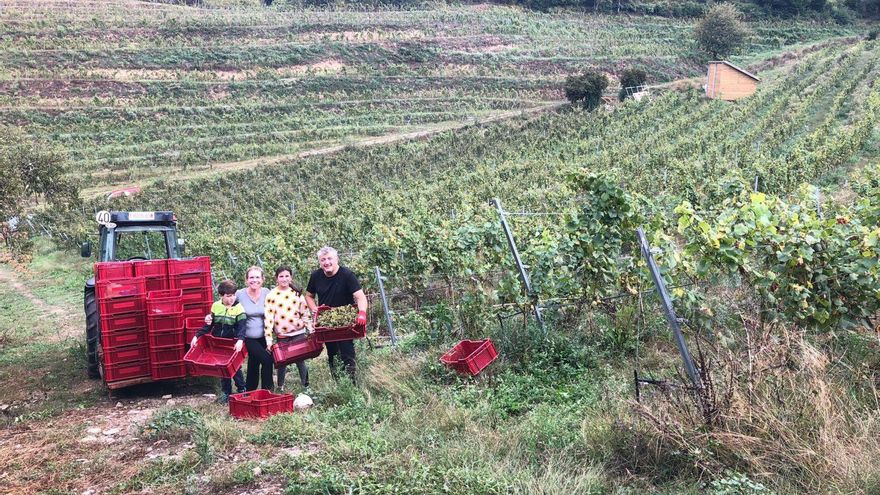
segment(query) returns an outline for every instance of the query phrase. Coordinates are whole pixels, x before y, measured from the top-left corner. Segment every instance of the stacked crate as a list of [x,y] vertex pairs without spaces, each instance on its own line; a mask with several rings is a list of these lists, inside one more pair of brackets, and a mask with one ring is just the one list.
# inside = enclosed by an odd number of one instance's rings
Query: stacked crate
[[96,283],[95,288],[100,319],[102,360],[105,382],[113,382],[150,376],[149,348],[147,347],[146,322],[144,299],[146,291],[144,278],[134,276],[133,264],[129,262],[106,262],[95,264]]
[[151,368],[151,376],[155,380],[186,377],[186,367],[182,360],[184,352],[184,335],[181,291],[177,289],[149,291],[146,302]]
[[149,260],[130,262],[95,263],[96,292],[101,320],[102,361],[104,365],[105,381],[110,382],[149,377],[156,380],[186,377],[186,367],[183,361],[185,346],[192,339],[185,340],[185,317],[202,318],[210,311],[213,295],[209,257],[199,257],[186,260]]

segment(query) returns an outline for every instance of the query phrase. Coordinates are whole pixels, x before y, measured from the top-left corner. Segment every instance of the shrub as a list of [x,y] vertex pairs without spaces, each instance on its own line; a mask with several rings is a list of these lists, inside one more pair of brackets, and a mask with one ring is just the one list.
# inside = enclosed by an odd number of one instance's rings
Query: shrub
[[598,106],[603,90],[608,86],[608,81],[604,74],[596,71],[588,71],[580,75],[569,76],[566,80],[565,85],[565,93],[566,97],[573,105],[582,107],[586,109],[592,109]]
[[745,43],[748,36],[748,31],[746,27],[741,21],[741,14],[735,6],[725,3],[713,5],[695,27],[694,32],[696,40],[701,49],[715,59],[727,57],[732,54]]
[[626,89],[643,85],[647,79],[647,73],[643,69],[635,68],[628,68],[623,71],[620,76],[620,83],[621,87],[618,100],[622,101],[627,97]]

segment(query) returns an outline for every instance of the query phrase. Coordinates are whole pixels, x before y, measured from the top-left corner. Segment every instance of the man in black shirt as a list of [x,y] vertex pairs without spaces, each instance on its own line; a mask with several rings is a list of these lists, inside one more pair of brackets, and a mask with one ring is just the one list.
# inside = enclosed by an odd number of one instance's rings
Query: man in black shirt
[[[314,314],[318,304],[336,307],[357,304],[358,314],[355,324],[362,327],[366,325],[367,299],[355,274],[349,268],[339,265],[338,253],[335,249],[325,246],[318,251],[317,255],[320,267],[312,273],[309,279],[305,295],[306,303]],[[336,342],[327,342],[326,345],[331,372],[335,378],[337,377],[335,365],[336,358],[339,354],[351,379],[355,383],[356,369],[355,351],[353,339]],[[317,304],[315,299],[317,295]]]

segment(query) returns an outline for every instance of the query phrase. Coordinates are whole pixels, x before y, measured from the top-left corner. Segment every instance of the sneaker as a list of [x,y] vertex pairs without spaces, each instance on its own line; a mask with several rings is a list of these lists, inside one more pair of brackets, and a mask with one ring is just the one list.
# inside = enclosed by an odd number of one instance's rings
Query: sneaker
[[228,403],[228,395],[224,394],[223,394],[218,397],[217,402],[222,405],[224,405]]
[[284,393],[285,391],[285,389],[284,385],[280,385],[276,387],[276,393]]

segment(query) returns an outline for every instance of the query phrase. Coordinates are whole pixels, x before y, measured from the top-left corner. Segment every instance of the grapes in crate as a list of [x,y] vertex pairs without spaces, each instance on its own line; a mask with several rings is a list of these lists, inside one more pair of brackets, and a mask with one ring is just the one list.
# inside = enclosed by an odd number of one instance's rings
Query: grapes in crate
[[353,325],[358,314],[357,309],[353,306],[343,306],[327,310],[322,311],[318,314],[316,326],[320,328],[326,328],[345,327]]

